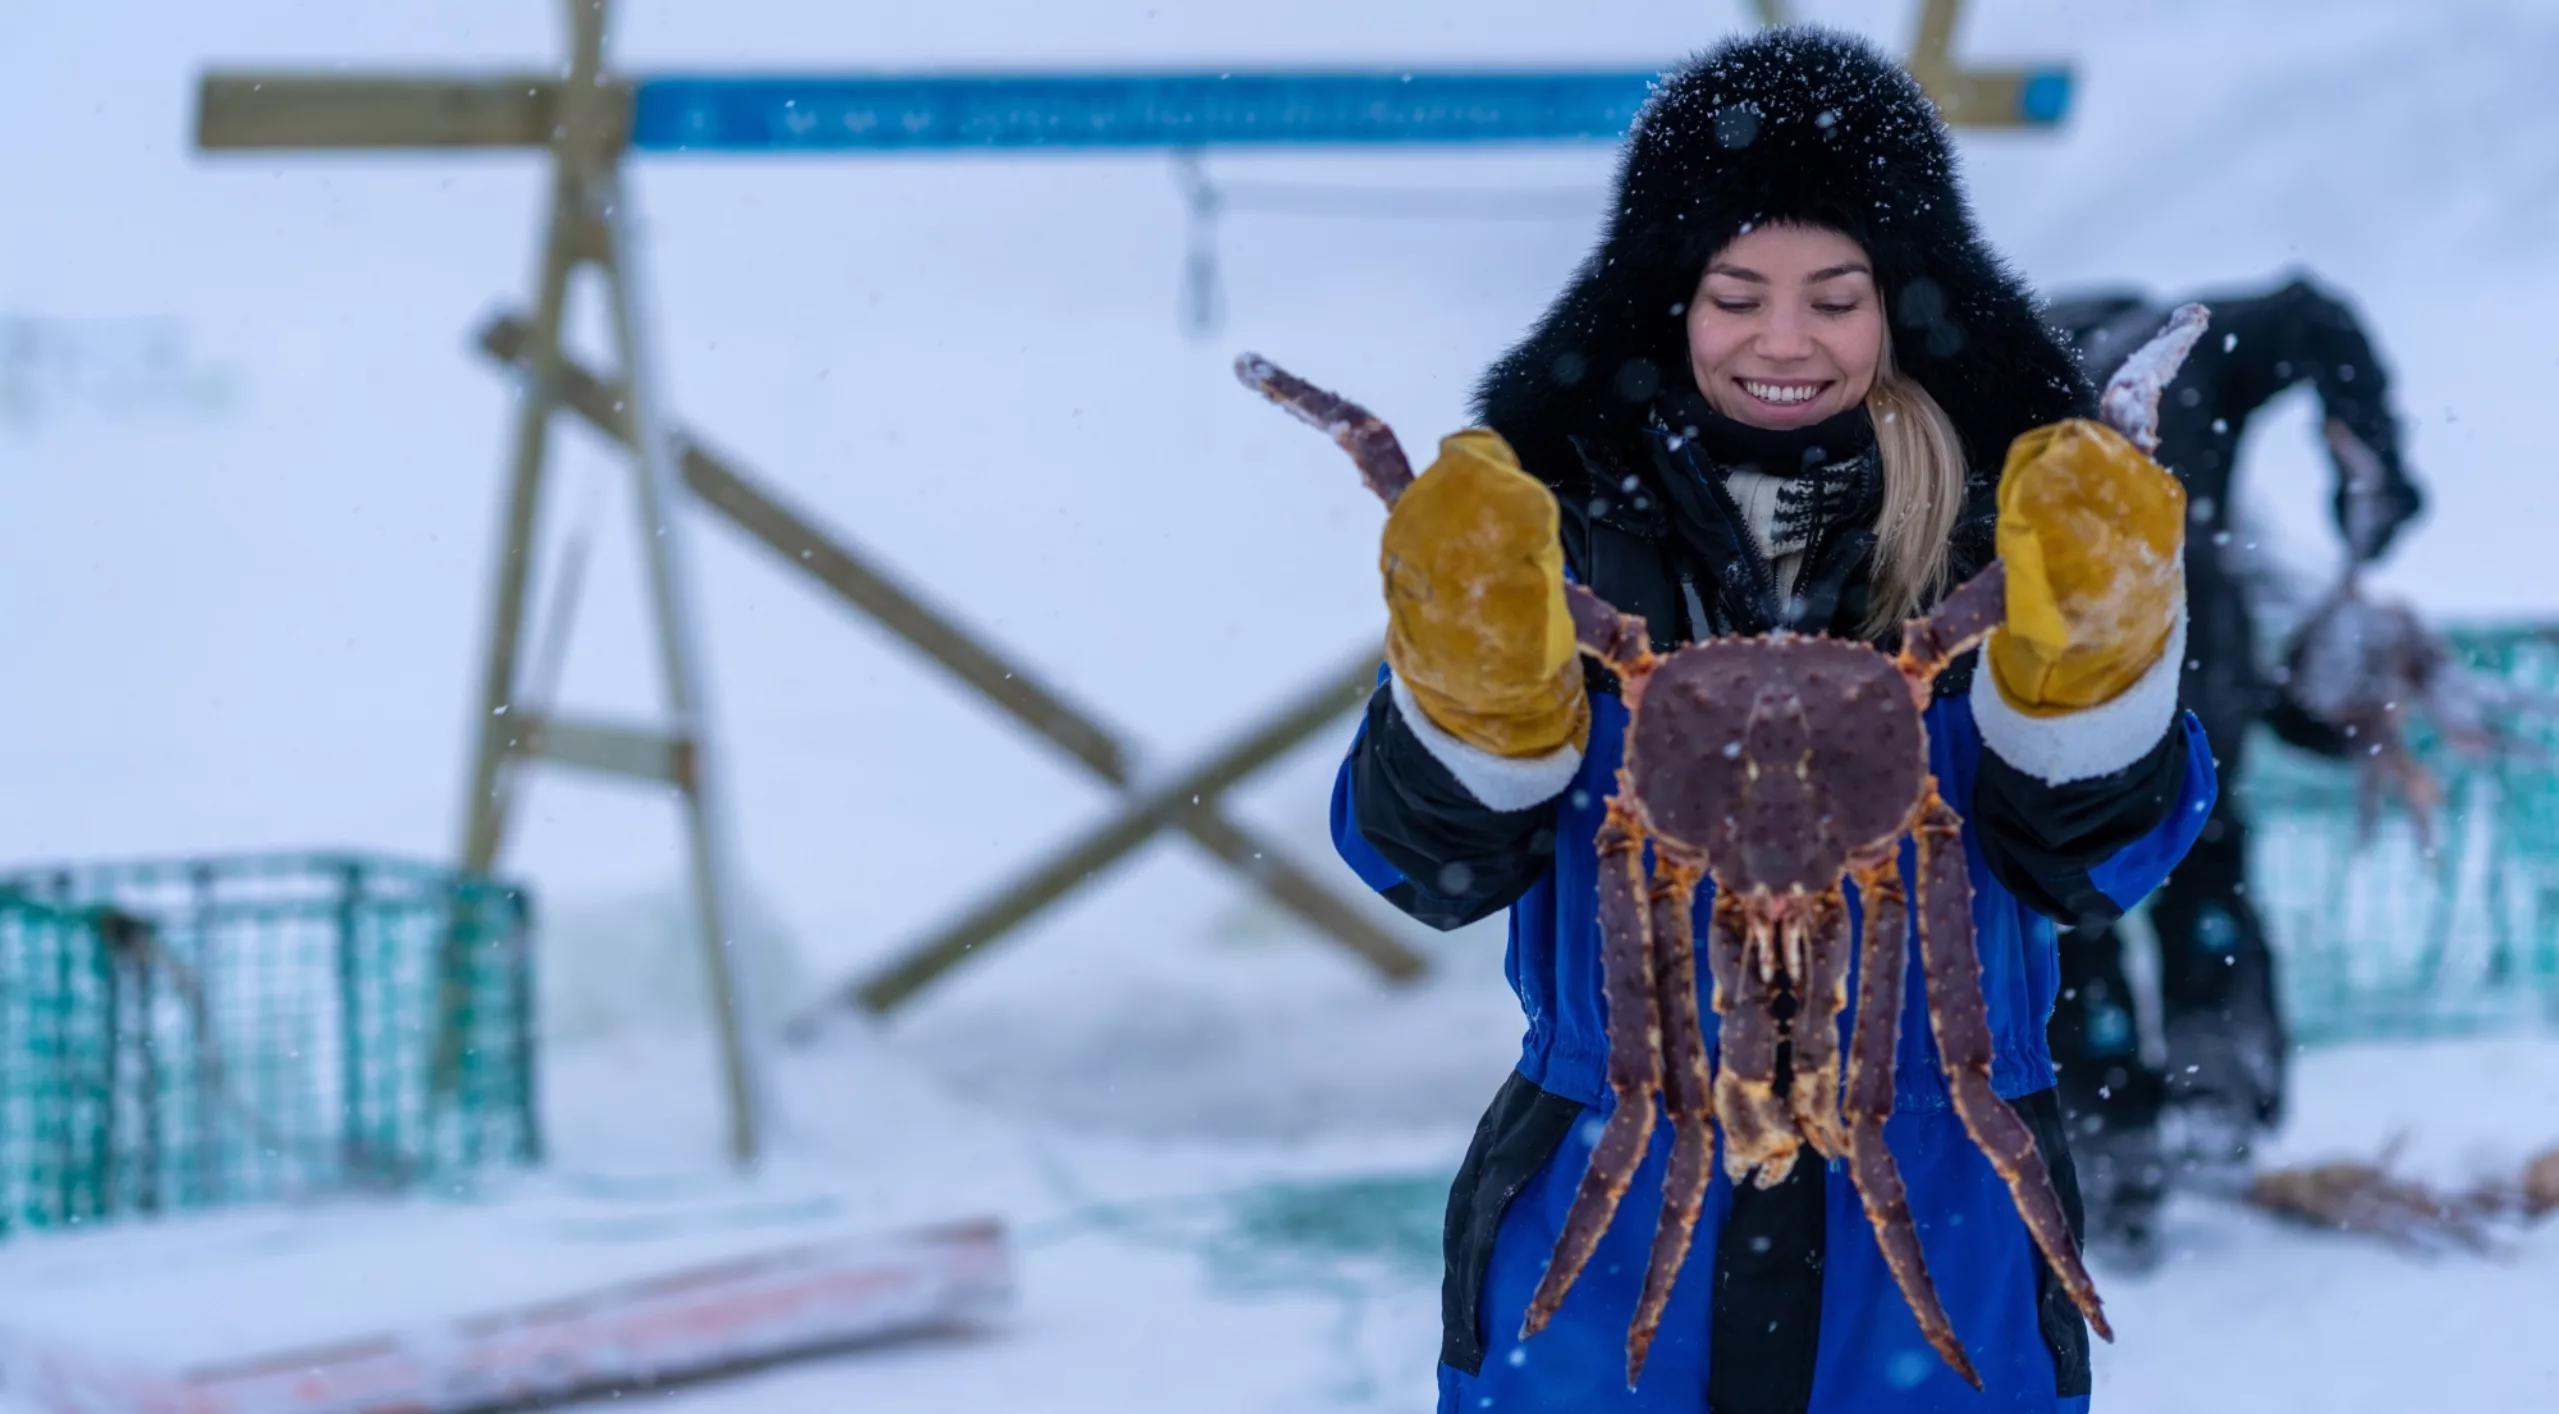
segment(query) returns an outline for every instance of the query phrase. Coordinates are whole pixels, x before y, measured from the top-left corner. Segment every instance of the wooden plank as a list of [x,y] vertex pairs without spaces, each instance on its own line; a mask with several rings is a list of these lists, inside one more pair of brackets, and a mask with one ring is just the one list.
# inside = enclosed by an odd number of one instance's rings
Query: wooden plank
[[[495,866],[518,793],[511,765],[524,724],[506,722],[507,712],[547,710],[549,702],[517,702],[520,646],[549,450],[549,430],[557,398],[551,390],[571,279],[578,263],[585,174],[579,161],[553,162],[548,223],[536,295],[535,346],[526,356],[535,374],[516,407],[504,510],[483,643],[481,696],[465,798],[464,825],[459,861],[466,871],[487,872]],[[432,1093],[440,1099],[449,1096],[458,1079],[468,1041],[459,1008],[460,934],[448,933],[439,944],[436,971],[442,993],[430,1070]]]
[[[874,1013],[890,1012],[963,961],[1079,887],[1168,826],[1181,826],[1193,810],[1209,809],[1227,789],[1276,760],[1365,700],[1374,689],[1379,650],[1369,649],[1354,660],[1349,671],[1327,676],[1313,689],[1204,764],[1138,794],[1100,828],[1056,852],[1011,887],[992,896],[850,989],[845,999]],[[1373,959],[1392,978],[1418,977],[1427,964],[1390,938],[1387,951]]]
[[509,733],[503,713],[547,704],[516,703],[519,652],[548,456],[551,415],[558,399],[546,386],[553,379],[571,277],[581,261],[578,235],[584,185],[575,164],[559,163],[553,172],[547,233],[537,291],[535,321],[525,333],[524,361],[531,373],[530,385],[516,405],[503,520],[485,637],[479,724],[467,792],[466,826],[460,860],[464,869],[485,872],[493,866],[504,837],[510,800],[501,778]]
[[1954,71],[1953,36],[1960,19],[1963,0],[1923,0],[1907,66],[1925,82],[1930,78]]
[[697,776],[693,743],[687,739],[641,729],[528,714],[517,726],[514,750],[519,755],[536,756],[564,766],[616,777],[667,784],[690,792]]
[[1002,1228],[990,1219],[906,1233],[814,1243],[676,1271],[525,1306],[474,1314],[315,1348],[251,1353],[223,1364],[183,1369],[102,1360],[46,1343],[0,1337],[15,1392],[42,1408],[100,1414],[481,1414],[544,1407],[574,1397],[657,1390],[798,1357],[839,1352],[895,1337],[985,1322],[1009,1307],[1015,1279]]
[[2068,110],[2074,80],[2069,68],[1963,71],[1939,75],[1926,87],[1950,126],[1970,128],[2048,127],[2059,122]]
[[[196,118],[196,146],[204,151],[524,148],[550,146],[561,121],[561,81],[557,74],[469,75],[352,75],[279,72],[213,72],[200,78]],[[619,96],[612,145],[619,146],[629,131],[630,88],[615,80]]]
[[883,573],[864,562],[769,493],[688,441],[684,460],[687,486],[705,505],[890,630],[1115,786],[1126,784],[1130,767],[1120,743],[1030,675],[970,639]]
[[[696,919],[727,1106],[731,1157],[742,1169],[757,1162],[768,1097],[757,1073],[755,1023],[747,1017],[730,944],[734,902],[723,777],[702,767],[715,739],[702,674],[688,556],[692,518],[682,514],[680,459],[664,416],[652,344],[640,312],[640,260],[618,164],[598,162],[593,195],[605,252],[601,261],[631,440],[635,521],[659,654],[662,696],[682,742],[669,767],[681,774],[678,808],[686,820]],[[600,73],[606,0],[578,0],[572,7],[576,92],[586,92],[590,76]],[[564,152],[588,153],[599,114],[592,103],[570,103]]]
[[[1179,826],[1187,836],[1257,884],[1274,903],[1352,951],[1390,982],[1417,980],[1427,969],[1427,961],[1365,915],[1342,896],[1233,823],[1207,802],[1184,812]],[[1374,664],[1362,664],[1373,676]]]
[[1954,57],[1954,36],[1961,17],[1962,0],[1924,0],[1908,66],[1950,126],[1964,128],[2046,127],[2059,123],[2068,111],[2075,79],[2068,66],[2050,65],[2028,69],[1964,69]]

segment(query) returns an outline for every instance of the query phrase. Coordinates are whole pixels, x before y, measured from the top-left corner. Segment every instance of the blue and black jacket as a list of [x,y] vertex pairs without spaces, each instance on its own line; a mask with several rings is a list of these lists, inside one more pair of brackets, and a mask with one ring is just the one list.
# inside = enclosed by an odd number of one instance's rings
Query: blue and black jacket
[[[1915,940],[1897,1066],[1897,1115],[1887,1130],[1945,1308],[1988,1386],[1976,1395],[1931,1352],[1888,1273],[1851,1184],[1809,1153],[1786,1184],[1737,1193],[1719,1172],[1639,1392],[1624,1387],[1624,1344],[1655,1223],[1669,1130],[1662,1127],[1603,1244],[1549,1329],[1523,1346],[1517,1332],[1612,1098],[1601,995],[1594,838],[1619,765],[1626,713],[1607,674],[1594,668],[1589,748],[1526,764],[1487,757],[1441,733],[1385,674],[1336,783],[1332,824],[1339,851],[1366,882],[1417,918],[1451,928],[1509,909],[1508,977],[1526,1013],[1520,1060],[1483,1119],[1449,1199],[1440,1378],[1443,1412],[1507,1408],[1793,1414],[1809,1410],[2083,1408],[2089,1381],[2086,1327],[2032,1246],[2006,1188],[1952,1113],[1925,1013]],[[2199,726],[2175,706],[2176,642],[2140,686],[2091,713],[2037,723],[2006,709],[1965,658],[1945,674],[1925,715],[1932,773],[1965,822],[1976,935],[1995,1046],[1994,1084],[2034,1130],[2075,1226],[2079,1197],[2056,1105],[2044,1029],[2058,992],[2055,923],[2109,921],[2160,883],[2196,837],[2217,788]],[[1778,624],[1843,628],[1860,615],[1871,537],[1843,534],[1827,552],[1817,540],[1786,611],[1767,600],[1764,568],[1733,526],[1711,455],[1720,445],[1764,452],[1767,440],[1715,423],[1702,441],[1653,430],[1638,474],[1586,448],[1563,527],[1571,573],[1652,626],[1656,645]],[[1701,524],[1675,530],[1676,505],[1650,493],[1675,486],[1698,499]],[[1803,624],[1805,604],[1829,605],[1839,624]],[[1854,448],[1857,428],[1825,425],[1817,435]],[[1850,474],[1861,448],[1828,464]]]
[[[1556,1321],[1523,1346],[1519,1325],[1607,1108],[1594,834],[1617,767],[1625,715],[1606,673],[1594,672],[1588,749],[1529,764],[1470,754],[1382,683],[1337,782],[1332,820],[1339,851],[1368,883],[1415,916],[1446,928],[1509,910],[1508,974],[1526,1017],[1520,1060],[1487,1111],[1449,1198],[1440,1383],[1442,1414],[1562,1410],[1720,1414],[2083,1409],[2089,1386],[2086,1330],[2035,1251],[2002,1183],[1948,1108],[1915,976],[1906,980],[1896,1115],[1887,1128],[1937,1286],[1986,1388],[1977,1394],[1934,1357],[1893,1285],[1849,1183],[1808,1159],[1780,1186],[1737,1194],[1719,1174],[1638,1393],[1625,1388],[1625,1339],[1658,1209],[1666,1129]],[[1900,65],[1865,40],[1813,27],[1776,27],[1722,43],[1663,76],[1628,132],[1601,241],[1539,321],[1483,378],[1474,410],[1557,495],[1567,568],[1616,607],[1645,617],[1657,647],[1779,628],[1857,635],[1868,614],[1881,457],[1861,413],[1770,440],[1718,423],[1699,402],[1687,321],[1709,258],[1762,225],[1812,225],[1845,234],[1867,255],[1894,376],[1923,391],[1964,453],[1966,501],[1949,550],[1958,581],[1989,560],[2000,463],[2016,438],[2037,425],[2094,412],[2095,391],[2024,285],[1982,238],[1957,176],[1955,146],[1932,102]],[[2109,920],[2157,885],[2189,847],[2216,797],[2213,758],[2175,696],[2181,639],[2132,691],[2084,714],[2025,720],[1960,663],[1942,677],[1926,715],[1932,771],[1964,824],[1998,1087],[2031,1125],[2075,1224],[2078,1193],[2052,1094],[2044,1027],[2057,993],[2055,923]],[[1790,483],[1803,544],[1792,580],[1772,573],[1722,474],[1743,462]]]

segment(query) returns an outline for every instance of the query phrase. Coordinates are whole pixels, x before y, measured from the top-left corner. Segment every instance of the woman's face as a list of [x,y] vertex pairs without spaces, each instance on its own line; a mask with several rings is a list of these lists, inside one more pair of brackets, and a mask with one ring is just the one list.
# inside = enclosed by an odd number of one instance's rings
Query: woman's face
[[1747,231],[1711,257],[1685,314],[1692,377],[1714,409],[1748,425],[1772,429],[1808,426],[1862,403],[1873,384],[1883,348],[1884,326],[1875,280],[1865,252],[1855,241],[1835,231],[1809,226],[1773,225]]

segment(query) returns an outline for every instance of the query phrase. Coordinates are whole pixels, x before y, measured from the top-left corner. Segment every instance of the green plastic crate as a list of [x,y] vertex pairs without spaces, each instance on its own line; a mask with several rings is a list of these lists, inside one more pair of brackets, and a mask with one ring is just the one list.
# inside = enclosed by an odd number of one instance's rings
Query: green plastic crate
[[177,1210],[351,1192],[449,1189],[488,1165],[533,1163],[541,1150],[535,1104],[530,902],[520,888],[424,865],[356,856],[296,855],[36,869],[0,876],[0,1234]]

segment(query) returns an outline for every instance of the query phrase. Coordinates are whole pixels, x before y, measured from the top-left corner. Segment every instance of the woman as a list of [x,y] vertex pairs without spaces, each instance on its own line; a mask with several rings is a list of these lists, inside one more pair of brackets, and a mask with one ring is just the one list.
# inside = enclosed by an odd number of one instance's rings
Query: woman
[[1520,1062],[1484,1117],[1449,1200],[1440,1409],[1746,1411],[2083,1408],[2089,1380],[2085,1325],[2032,1247],[2003,1184],[1950,1111],[1914,973],[1906,992],[1895,1117],[1887,1127],[1938,1292],[1986,1387],[1977,1394],[1932,1353],[1884,1265],[1851,1184],[1810,1157],[1774,1188],[1735,1187],[1719,1173],[1637,1392],[1626,1387],[1626,1336],[1657,1214],[1666,1128],[1554,1323],[1524,1343],[1520,1324],[1610,1103],[1599,979],[1594,833],[1614,781],[1625,714],[1611,680],[1575,657],[1560,590],[1566,572],[1649,624],[1657,644],[1782,629],[1893,642],[1900,623],[1999,553],[2010,565],[2009,627],[1940,680],[1927,715],[1933,772],[1964,821],[1999,1091],[2028,1122],[2075,1224],[2079,1209],[2043,1039],[2056,988],[2054,920],[2108,920],[2155,885],[2190,843],[2215,793],[2209,753],[2174,697],[2182,628],[2181,501],[2157,466],[2090,441],[2020,436],[2091,409],[2089,386],[1971,224],[1942,124],[1915,83],[1862,41],[1792,28],[1728,43],[1666,79],[1631,135],[1607,237],[1540,324],[1482,383],[1478,428],[1453,437],[1389,519],[1384,548],[1390,667],[1335,789],[1335,839],[1362,877],[1410,913],[1444,928],[1510,909],[1509,975],[1529,1022]]

